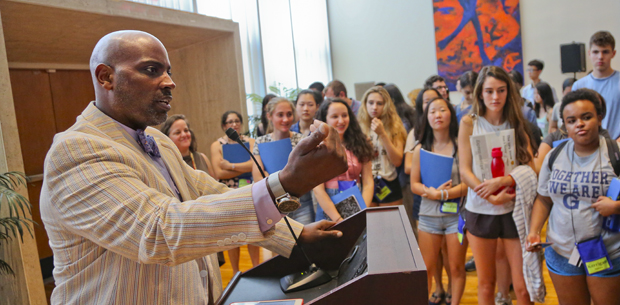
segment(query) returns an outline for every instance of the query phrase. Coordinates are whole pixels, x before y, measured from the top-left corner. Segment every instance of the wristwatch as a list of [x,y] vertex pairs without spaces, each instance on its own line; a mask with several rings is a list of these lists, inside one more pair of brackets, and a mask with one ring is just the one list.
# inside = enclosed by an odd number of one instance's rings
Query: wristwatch
[[284,214],[292,212],[296,210],[301,206],[299,198],[295,197],[286,192],[282,186],[279,179],[279,171],[269,175],[267,179],[269,189],[271,192],[275,201],[276,207],[278,208],[279,212]]

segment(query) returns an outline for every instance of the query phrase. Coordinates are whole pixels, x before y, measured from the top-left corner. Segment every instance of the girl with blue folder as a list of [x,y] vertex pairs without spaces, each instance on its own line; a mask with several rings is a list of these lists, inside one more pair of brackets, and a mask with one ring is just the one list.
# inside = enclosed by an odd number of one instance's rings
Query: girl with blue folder
[[[228,161],[234,159],[222,152],[225,145],[239,145],[225,135],[211,144],[211,155],[213,162],[214,177],[231,188],[238,188],[252,183],[251,176],[245,178],[244,174],[251,173],[252,169],[252,162],[244,150],[239,152],[247,161],[238,163]],[[242,135],[243,122],[243,118],[241,114],[235,111],[227,111],[222,115],[221,122],[221,127],[224,131],[232,127],[237,133],[241,135],[241,140],[248,143],[250,151],[254,145],[254,139]],[[240,248],[236,248],[227,251],[234,275],[239,271]],[[260,247],[248,244],[248,250],[253,266],[259,265],[259,257]]]
[[[617,190],[610,199],[617,177],[607,144],[618,145],[615,141],[607,139],[601,134],[601,122],[604,116],[604,112],[598,96],[592,90],[580,89],[569,93],[563,98],[560,109],[569,140],[554,149],[562,149],[557,153],[553,151],[547,155],[540,169],[538,191],[531,216],[530,231],[527,237],[528,251],[538,251],[542,248],[540,232],[548,217],[547,240],[552,246],[547,247],[544,254],[551,279],[554,284],[560,304],[618,304],[620,297],[620,233],[605,226],[604,217],[620,214],[620,203]],[[550,159],[555,153],[556,157],[550,166]]]
[[[467,187],[460,182],[457,158],[458,123],[455,111],[451,104],[442,98],[438,97],[429,102],[422,115],[417,118],[421,121],[420,128],[421,140],[414,148],[410,178],[412,192],[422,197],[419,215],[418,232],[420,247],[425,264],[428,268],[427,277],[428,291],[431,291],[432,279],[437,267],[437,262],[444,237],[446,237],[449,266],[452,278],[451,290],[445,297],[455,304],[459,304],[464,291],[466,274],[464,268],[467,245],[466,238],[461,245],[457,235],[459,220],[460,198],[466,194]],[[434,293],[431,297],[435,300],[442,298]],[[425,165],[430,168],[424,171]],[[435,303],[429,300],[429,304]]]
[[335,128],[345,146],[347,158],[349,166],[348,171],[333,179],[325,183],[315,187],[313,191],[319,204],[317,208],[315,221],[326,219],[326,215],[332,220],[340,222],[349,215],[341,215],[338,211],[331,198],[340,192],[344,191],[350,187],[355,187],[357,181],[361,182],[362,190],[362,196],[365,203],[372,202],[374,190],[374,183],[372,175],[372,165],[371,161],[373,154],[373,150],[362,131],[352,110],[344,100],[337,98],[324,101],[317,113],[316,118]]
[[[299,142],[302,138],[302,134],[295,132],[289,130],[296,119],[295,108],[292,102],[285,98],[281,97],[277,97],[270,100],[266,107],[268,123],[267,134],[256,139],[253,149],[253,153],[259,165],[263,168],[266,175],[280,170],[285,166],[291,151]],[[287,216],[303,224],[308,224],[314,221],[315,216],[311,193],[309,192],[300,197],[301,207]],[[255,163],[252,171],[255,182],[263,179]],[[280,146],[280,144],[284,143],[291,146],[285,149]]]

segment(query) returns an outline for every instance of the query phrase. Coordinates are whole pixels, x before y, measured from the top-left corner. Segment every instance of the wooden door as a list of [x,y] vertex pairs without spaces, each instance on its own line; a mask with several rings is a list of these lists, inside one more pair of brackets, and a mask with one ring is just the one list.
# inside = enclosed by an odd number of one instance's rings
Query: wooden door
[[57,71],[10,69],[10,75],[15,107],[17,123],[24,164],[25,174],[33,179],[28,183],[28,193],[32,208],[33,220],[38,224],[34,229],[38,252],[44,277],[50,276],[53,267],[52,254],[47,235],[40,216],[39,199],[41,190],[44,159],[52,143],[55,134],[65,130],[75,122],[76,117],[80,114],[90,101],[94,100],[94,91],[89,71],[67,70]]

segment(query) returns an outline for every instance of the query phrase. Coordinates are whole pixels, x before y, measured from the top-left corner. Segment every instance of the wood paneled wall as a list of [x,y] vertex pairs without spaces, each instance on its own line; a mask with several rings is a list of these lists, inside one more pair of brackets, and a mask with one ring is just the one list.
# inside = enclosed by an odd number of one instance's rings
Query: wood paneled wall
[[[196,135],[199,151],[208,154],[211,143],[224,134],[221,127],[221,115],[227,110],[235,110],[243,114],[247,113],[246,108],[245,95],[240,55],[235,52],[235,38],[239,38],[234,32],[215,39],[196,44],[185,48],[169,51],[170,60],[172,65],[173,79],[177,86],[173,93],[174,98],[170,114],[184,114],[190,122],[192,128]],[[248,123],[246,118],[243,123]]]
[[[168,48],[174,68],[174,78],[179,86],[175,94],[173,112],[187,114],[199,138],[200,151],[208,153],[210,143],[222,134],[218,119],[225,110],[233,109],[245,113],[245,99],[238,25],[231,21],[126,1],[110,0],[0,0],[0,7],[0,95],[0,124],[2,132],[0,158],[6,158],[6,170],[25,171],[8,67],[10,61],[12,66],[33,69],[57,69],[61,67],[86,67],[94,44],[104,35],[115,30],[131,29],[147,31],[159,38]],[[26,234],[23,244],[17,241],[0,250],[0,256],[11,259],[18,274],[16,278],[0,278],[0,304],[46,304],[37,248],[34,240]],[[51,109],[57,114],[53,126],[41,132],[58,132],[71,125],[83,107],[67,108],[60,102]],[[37,172],[37,164],[26,164],[26,172]],[[52,97],[67,101],[71,100],[72,94]],[[40,143],[43,154],[49,147],[49,143]],[[83,87],[84,83],[74,83],[68,87]],[[37,111],[42,106],[37,104],[31,111]],[[32,124],[49,123],[47,119]],[[43,97],[37,102],[41,103],[49,97]],[[32,193],[31,197],[37,198],[38,194]],[[37,93],[34,89],[29,94]]]

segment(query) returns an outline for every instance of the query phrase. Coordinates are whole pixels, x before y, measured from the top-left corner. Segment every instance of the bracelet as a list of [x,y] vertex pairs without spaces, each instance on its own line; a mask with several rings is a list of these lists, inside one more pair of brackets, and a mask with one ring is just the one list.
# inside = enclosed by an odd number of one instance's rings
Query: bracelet
[[336,222],[342,219],[343,220],[345,220],[341,217],[343,216],[339,216],[339,218],[335,220]]
[[232,170],[235,170],[235,164],[232,164]]
[[443,199],[447,201],[449,198],[448,197],[449,193],[448,195],[448,190],[445,190],[445,199]]

